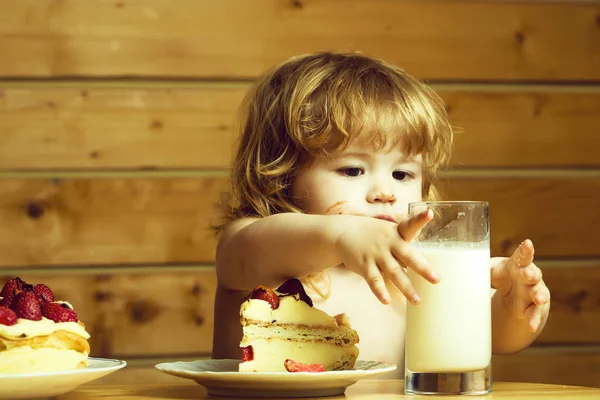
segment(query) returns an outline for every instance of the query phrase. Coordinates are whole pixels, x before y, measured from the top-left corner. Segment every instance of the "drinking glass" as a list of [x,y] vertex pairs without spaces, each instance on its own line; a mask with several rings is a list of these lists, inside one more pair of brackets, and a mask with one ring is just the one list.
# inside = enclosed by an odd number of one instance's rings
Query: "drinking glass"
[[491,317],[489,208],[487,202],[465,201],[461,202],[421,202],[409,204],[409,215],[415,215],[429,209],[433,211],[434,217],[421,231],[412,243],[413,247],[425,256],[433,269],[442,276],[438,284],[432,284],[409,268],[408,274],[421,300],[417,305],[407,304],[406,340],[405,345],[405,394],[468,394],[479,395],[492,392],[491,367]]

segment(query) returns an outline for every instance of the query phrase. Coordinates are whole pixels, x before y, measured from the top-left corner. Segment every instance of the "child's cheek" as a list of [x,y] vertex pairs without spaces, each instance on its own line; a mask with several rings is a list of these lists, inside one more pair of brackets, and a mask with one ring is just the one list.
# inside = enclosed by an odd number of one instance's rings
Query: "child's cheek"
[[330,215],[337,215],[346,214],[344,211],[344,206],[345,206],[347,202],[345,201],[338,201],[332,205],[327,208],[325,214]]

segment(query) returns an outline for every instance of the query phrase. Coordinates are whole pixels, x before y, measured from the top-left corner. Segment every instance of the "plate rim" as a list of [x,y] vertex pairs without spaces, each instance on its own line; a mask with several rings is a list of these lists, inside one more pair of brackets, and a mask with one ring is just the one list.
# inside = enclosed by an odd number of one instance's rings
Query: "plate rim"
[[[385,362],[370,360],[357,360],[368,363],[378,363],[383,365],[379,368],[371,369],[360,369],[340,370],[320,372],[297,372],[293,373],[280,371],[278,372],[250,372],[228,371],[191,371],[167,369],[161,366],[178,363],[187,364],[199,362],[211,362],[222,363],[227,362],[231,363],[235,362],[239,363],[242,360],[230,359],[201,359],[190,361],[178,361],[164,362],[156,364],[155,368],[164,373],[188,379],[200,378],[204,375],[211,375],[245,377],[268,378],[273,377],[307,376],[316,377],[329,377],[333,375],[349,375],[353,377],[358,377],[365,375],[379,374],[393,371],[398,368],[397,364],[393,364]],[[188,374],[195,374],[192,376],[184,377],[171,373],[174,372],[180,372]]]
[[78,369],[61,371],[18,374],[0,374],[0,380],[11,379],[17,379],[45,377],[78,374],[90,374],[121,369],[127,366],[127,361],[123,360],[92,357],[88,357],[88,361],[110,361],[114,363],[114,365],[90,368],[90,367]]

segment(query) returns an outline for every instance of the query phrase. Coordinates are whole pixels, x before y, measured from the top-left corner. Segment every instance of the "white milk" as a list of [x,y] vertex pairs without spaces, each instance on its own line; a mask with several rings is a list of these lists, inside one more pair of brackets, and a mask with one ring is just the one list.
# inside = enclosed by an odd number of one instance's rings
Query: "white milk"
[[477,247],[467,244],[445,243],[431,245],[415,244],[416,248],[423,253],[435,271],[442,275],[439,284],[431,284],[411,269],[408,269],[408,275],[422,300],[417,306],[408,303],[407,308],[406,357],[407,368],[414,372],[462,372],[483,369],[491,362],[491,312],[490,279],[490,253],[488,244]]

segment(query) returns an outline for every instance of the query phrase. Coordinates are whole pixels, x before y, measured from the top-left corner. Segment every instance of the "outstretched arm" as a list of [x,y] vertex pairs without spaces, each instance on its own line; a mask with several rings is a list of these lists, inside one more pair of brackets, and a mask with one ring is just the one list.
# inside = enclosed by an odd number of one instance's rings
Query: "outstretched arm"
[[276,287],[290,277],[300,277],[339,264],[340,260],[333,250],[334,234],[328,223],[332,216],[285,213],[262,218],[247,218],[235,222],[224,231],[218,243],[216,260],[218,276],[223,285],[231,289],[250,289],[258,285]]
[[492,317],[493,353],[498,354],[509,354],[517,352],[525,348],[531,344],[543,329],[548,316],[550,304],[550,293],[542,279],[542,271],[533,263],[534,249],[531,240],[525,240],[510,258],[492,258],[491,278],[492,286],[497,289],[492,298]]
[[[349,215],[323,215],[284,213],[260,219],[246,219],[235,222],[225,230],[217,246],[217,273],[222,286],[231,289],[246,290],[258,285],[277,286],[292,277],[299,278],[341,264],[365,278],[376,296],[384,303],[391,301],[384,282],[384,277],[389,279],[410,299],[414,298],[414,290],[402,267],[404,265],[414,269],[431,281],[438,281],[423,256],[414,251],[400,233],[399,224],[369,217]],[[429,221],[430,215],[416,216],[404,226],[410,235]]]

